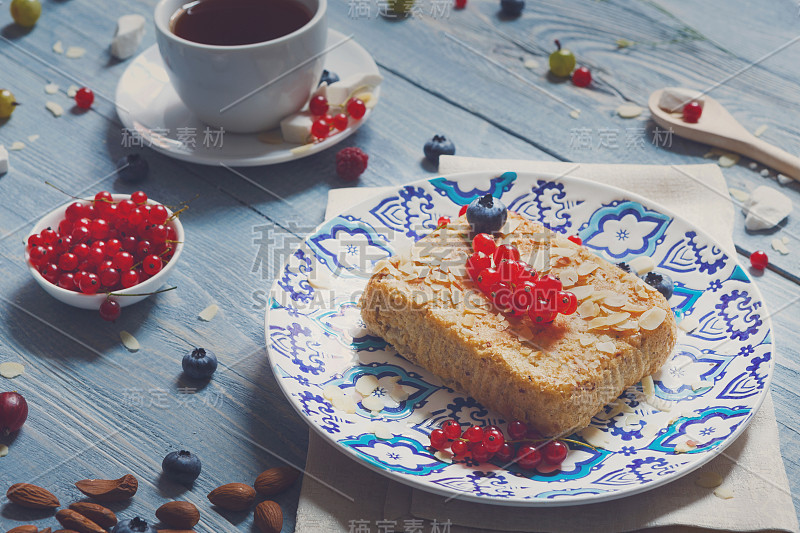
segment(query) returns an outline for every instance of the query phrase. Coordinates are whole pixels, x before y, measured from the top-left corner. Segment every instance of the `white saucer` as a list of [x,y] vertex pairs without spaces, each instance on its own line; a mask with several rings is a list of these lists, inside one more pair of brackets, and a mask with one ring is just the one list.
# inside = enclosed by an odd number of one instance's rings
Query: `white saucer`
[[[258,134],[237,134],[225,132],[221,136],[216,133],[218,129],[204,124],[187,109],[171,85],[157,46],[153,45],[133,60],[120,79],[115,96],[117,112],[126,130],[123,134],[123,144],[147,146],[168,156],[194,163],[211,165],[250,166],[269,165],[298,159],[317,153],[341,142],[358,129],[372,115],[372,109],[368,109],[364,117],[346,129],[304,150],[292,150],[301,145],[287,143],[269,144],[261,141]],[[369,53],[352,39],[328,51],[324,68],[339,75],[342,79],[356,73],[379,73],[377,66]],[[328,30],[328,47],[346,40],[346,36],[334,30]],[[379,99],[380,87],[373,91],[374,98]]]

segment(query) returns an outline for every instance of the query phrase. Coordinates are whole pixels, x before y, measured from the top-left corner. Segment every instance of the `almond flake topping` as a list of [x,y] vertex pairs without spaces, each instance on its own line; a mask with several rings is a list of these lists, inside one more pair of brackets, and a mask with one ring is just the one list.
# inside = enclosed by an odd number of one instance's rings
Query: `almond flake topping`
[[551,254],[562,257],[571,257],[576,254],[578,250],[572,248],[552,247],[550,250]]
[[607,341],[609,342],[598,342],[595,346],[597,350],[605,353],[613,353],[616,351],[616,347],[613,342]]
[[644,312],[639,318],[639,325],[641,328],[649,331],[657,328],[662,324],[666,317],[666,311],[659,307],[654,307]]
[[579,273],[576,269],[572,268],[567,268],[562,271],[559,275],[559,277],[562,282],[563,287],[567,288],[572,286],[578,281]]
[[614,294],[603,299],[602,303],[605,307],[609,307],[616,308],[624,306],[628,301],[624,294]]
[[600,310],[599,306],[593,302],[589,301],[586,301],[578,306],[577,311],[581,317],[586,318],[591,318],[597,316]]
[[594,344],[594,339],[591,337],[583,335],[579,337],[579,341],[581,345],[585,347]]
[[584,300],[594,293],[595,290],[593,285],[584,285],[582,286],[572,287],[571,291],[576,297],[580,301]]
[[198,315],[199,319],[206,322],[211,321],[215,317],[219,310],[219,306],[216,304],[211,304],[201,311]]
[[138,351],[140,349],[140,345],[137,339],[127,331],[122,330],[119,334],[123,345],[125,346],[125,348],[132,352]]
[[599,267],[599,264],[592,261],[586,261],[577,266],[577,272],[579,276],[585,276],[591,273]]

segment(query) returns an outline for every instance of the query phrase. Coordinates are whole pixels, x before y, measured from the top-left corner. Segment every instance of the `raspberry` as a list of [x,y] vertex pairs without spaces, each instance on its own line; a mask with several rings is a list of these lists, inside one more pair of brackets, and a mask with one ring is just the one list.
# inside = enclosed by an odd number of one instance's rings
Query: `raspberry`
[[337,174],[343,179],[349,181],[355,180],[366,170],[369,156],[360,149],[356,147],[347,147],[338,152],[336,156],[336,166]]

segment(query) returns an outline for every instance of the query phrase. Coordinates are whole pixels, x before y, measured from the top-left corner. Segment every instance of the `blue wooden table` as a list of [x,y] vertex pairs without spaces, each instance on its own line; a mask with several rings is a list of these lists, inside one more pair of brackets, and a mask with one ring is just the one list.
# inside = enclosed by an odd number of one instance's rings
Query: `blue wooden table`
[[[227,169],[186,164],[145,149],[124,148],[112,99],[118,79],[129,63],[110,59],[108,48],[119,15],[138,12],[151,20],[155,0],[116,2],[43,0],[43,15],[34,29],[25,32],[11,22],[6,0],[0,8],[0,87],[10,89],[23,104],[0,129],[0,145],[22,140],[27,147],[12,153],[11,170],[0,178],[0,361],[23,361],[27,373],[13,381],[0,380],[0,390],[19,390],[30,402],[30,419],[19,434],[3,441],[11,450],[0,462],[2,490],[12,483],[31,482],[50,488],[66,504],[81,498],[73,483],[83,478],[115,478],[130,472],[140,479],[140,492],[129,505],[114,508],[123,516],[152,517],[156,507],[177,496],[196,503],[204,515],[198,531],[250,531],[251,514],[212,512],[204,495],[223,482],[251,482],[261,470],[283,464],[304,465],[308,430],[286,401],[269,369],[264,346],[264,295],[293,244],[322,220],[328,189],[349,186],[334,175],[334,149],[292,163],[240,170],[247,180]],[[708,2],[636,0],[529,1],[520,19],[501,18],[495,0],[470,0],[466,10],[454,10],[447,0],[419,0],[411,18],[382,17],[383,5],[375,0],[333,0],[330,5],[330,26],[354,37],[372,53],[385,78],[381,101],[369,123],[343,145],[360,147],[370,154],[369,167],[356,186],[394,185],[435,174],[422,159],[422,144],[436,132],[453,138],[459,155],[609,163],[687,164],[705,161],[709,147],[659,135],[646,112],[638,119],[622,120],[614,110],[625,101],[644,106],[650,91],[666,86],[705,88],[728,79],[712,92],[750,131],[766,124],[763,139],[800,154],[800,45],[793,42],[800,27],[797,3],[787,0],[756,6],[743,0],[713,0]],[[96,312],[78,311],[54,300],[34,283],[24,262],[24,239],[36,219],[68,199],[44,181],[77,195],[103,189],[126,194],[136,189],[116,179],[114,160],[138,150],[148,159],[152,172],[142,187],[152,197],[171,206],[197,197],[181,218],[187,232],[185,253],[170,281],[179,288],[125,309],[116,324],[102,322]],[[773,386],[783,457],[794,495],[800,495],[800,400],[796,385],[800,380],[798,292],[800,217],[793,215],[777,234],[748,234],[739,215],[734,236],[744,262],[752,250],[767,249],[773,267],[757,280],[770,308],[780,348]],[[547,76],[547,57],[558,37],[595,76],[591,89],[580,89]],[[177,449],[191,449],[203,459],[203,474],[190,491],[160,478],[162,457]],[[208,347],[219,355],[220,370],[206,387],[182,380],[179,360],[194,346]],[[724,172],[730,186],[747,191],[766,184],[798,200],[798,185],[783,186],[744,159]],[[0,506],[0,530],[31,521],[43,527],[56,525],[49,514],[24,511],[6,502]],[[73,112],[64,90],[71,84],[91,86],[98,98],[90,112]],[[300,484],[276,498],[285,515],[284,531],[293,531]],[[582,111],[576,120],[565,107],[534,89],[520,77],[553,93]],[[80,59],[69,59],[52,51],[55,42],[88,50]],[[120,345],[119,330],[133,332],[143,347],[133,354]],[[774,236],[788,237],[790,254],[782,256],[769,247]],[[222,312],[211,322],[199,321],[197,313],[214,302]],[[58,119],[45,109],[45,100],[59,101],[68,111]],[[52,81],[61,87],[59,95],[45,95],[44,86]],[[155,43],[150,27],[140,50]],[[463,43],[481,52],[483,58],[464,48]]]

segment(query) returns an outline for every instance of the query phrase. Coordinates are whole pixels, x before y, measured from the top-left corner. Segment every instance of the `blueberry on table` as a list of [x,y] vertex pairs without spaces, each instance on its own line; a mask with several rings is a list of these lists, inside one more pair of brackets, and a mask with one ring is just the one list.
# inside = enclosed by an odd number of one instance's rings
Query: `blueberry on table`
[[191,485],[197,478],[200,474],[202,467],[200,459],[189,451],[183,450],[169,453],[162,461],[162,470],[166,477],[174,481],[182,484]]
[[474,234],[485,233],[494,233],[500,230],[506,222],[507,216],[507,207],[498,199],[489,194],[483,196],[475,199],[469,204],[466,214],[467,220],[471,226]]
[[525,4],[524,0],[500,0],[501,11],[505,16],[512,17],[519,17],[524,8]]
[[139,154],[129,154],[119,159],[116,164],[118,176],[123,182],[134,183],[142,181],[148,176],[149,170],[149,165],[144,157]]
[[330,85],[336,82],[340,81],[340,77],[335,73],[327,70],[323,70],[321,76],[318,86],[322,84],[322,83],[326,83]]
[[117,523],[117,525],[113,528],[112,533],[157,533],[156,528],[149,524],[144,520],[139,517],[136,517],[132,519],[123,520]]
[[207,379],[211,377],[217,369],[217,356],[210,351],[203,348],[195,348],[192,352],[184,355],[181,363],[184,373],[191,378],[196,379]]
[[424,153],[427,160],[436,165],[439,165],[439,157],[442,155],[455,155],[455,145],[443,135],[438,134],[424,144]]
[[184,356],[182,362],[182,367],[185,374],[191,378],[196,379],[209,379],[217,369],[218,363],[216,356],[209,350],[202,348],[196,348],[190,353]]
[[673,294],[674,290],[674,284],[672,279],[668,275],[651,271],[641,277],[648,284],[658,290],[668,301]]

